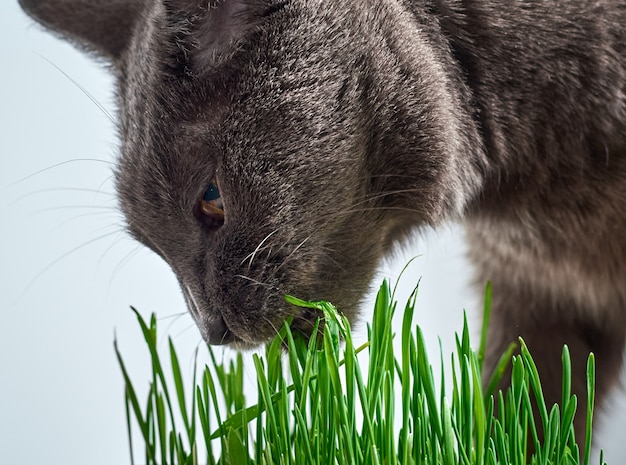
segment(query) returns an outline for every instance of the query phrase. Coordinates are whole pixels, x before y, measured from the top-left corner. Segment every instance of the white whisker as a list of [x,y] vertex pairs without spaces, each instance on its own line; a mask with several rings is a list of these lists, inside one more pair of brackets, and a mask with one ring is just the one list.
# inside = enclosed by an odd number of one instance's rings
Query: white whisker
[[252,264],[253,261],[257,253],[266,241],[274,234],[279,230],[277,229],[276,229],[271,232],[265,236],[265,237],[258,245],[253,252],[247,255],[241,262],[242,265],[249,257],[249,262],[247,272],[249,272],[251,268]]
[[234,275],[234,277],[244,279],[249,281],[257,285],[271,289],[275,287],[267,283],[265,283],[244,275],[236,274],[238,275]]
[[12,187],[25,181],[33,177],[48,171],[56,168],[70,163],[88,161],[93,162],[106,163],[104,164],[114,165],[114,162],[106,160],[91,158],[76,158],[74,159],[66,160],[53,165],[43,169],[37,171],[16,181],[5,187]]
[[59,229],[67,224],[81,219],[86,217],[95,216],[102,216],[111,214],[109,211],[97,211],[95,212],[89,212],[73,216],[63,221],[53,228],[52,227],[51,231],[55,231]]
[[[118,233],[109,246],[105,250],[102,254],[98,261],[96,267],[97,271],[100,267],[102,262],[105,257],[113,248],[116,245],[123,239],[125,238],[124,231],[122,230],[118,230]],[[124,262],[128,257],[130,255],[134,254],[141,247],[136,246],[133,250],[126,255],[117,265],[113,271],[111,278],[109,282],[109,289],[110,289],[113,278],[115,274]]]
[[77,192],[94,193],[100,195],[104,195],[112,197],[116,194],[99,190],[86,188],[68,187],[64,188],[60,187],[58,188],[49,188],[41,189],[30,192],[11,202],[9,205],[13,206],[31,197],[41,194],[53,192]]
[[54,67],[75,85],[85,95],[93,102],[96,106],[109,120],[116,127],[118,127],[118,123],[103,105],[89,92],[80,84],[56,64],[44,56],[37,53],[40,57]]
[[88,209],[105,210],[117,213],[117,209],[115,207],[108,205],[67,205],[63,206],[51,207],[35,210],[31,212],[31,216],[43,213],[58,211],[66,210],[83,209]]
[[18,298],[17,301],[21,300],[31,288],[37,280],[41,278],[44,274],[54,266],[64,259],[89,245],[118,233],[118,231],[114,231],[99,236],[85,242],[73,248],[55,259],[34,276],[30,282],[23,291]]
[[311,235],[309,235],[295,247],[276,269],[274,271],[274,275],[278,272],[301,247],[311,238]]

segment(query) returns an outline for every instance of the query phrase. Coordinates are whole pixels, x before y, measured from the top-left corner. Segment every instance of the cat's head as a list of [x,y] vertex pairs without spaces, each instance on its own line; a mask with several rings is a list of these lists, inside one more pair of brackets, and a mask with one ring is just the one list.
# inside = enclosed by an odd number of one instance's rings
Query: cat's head
[[[455,150],[452,119],[432,117],[435,97],[429,80],[444,79],[435,72],[428,78],[408,76],[392,48],[405,46],[393,33],[375,35],[385,18],[362,16],[344,0],[344,8],[330,8],[326,1],[226,0],[211,2],[196,0],[21,0],[22,6],[41,23],[111,63],[117,77],[121,150],[116,176],[120,203],[131,234],[158,254],[173,268],[195,321],[207,342],[252,346],[273,337],[287,316],[294,315],[293,326],[306,333],[317,316],[288,304],[282,296],[330,300],[352,318],[380,260],[396,237],[405,233],[412,224],[436,221],[444,211],[458,207],[459,199],[448,193],[459,187],[447,160]],[[384,86],[398,87],[400,75],[410,88],[387,92]],[[424,127],[412,130],[409,121],[419,121]],[[421,102],[407,110],[406,102]]]

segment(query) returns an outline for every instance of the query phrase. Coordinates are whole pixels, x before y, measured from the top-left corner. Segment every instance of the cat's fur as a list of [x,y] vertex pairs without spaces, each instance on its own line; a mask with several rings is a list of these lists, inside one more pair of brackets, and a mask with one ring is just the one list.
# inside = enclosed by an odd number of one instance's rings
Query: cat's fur
[[[111,63],[118,80],[121,151],[116,183],[130,233],[165,259],[177,275],[191,312],[206,340],[249,346],[270,339],[285,317],[296,312],[294,326],[306,331],[313,316],[285,303],[285,292],[307,299],[328,299],[352,318],[382,256],[415,228],[459,218],[465,222],[478,282],[492,281],[494,296],[488,362],[491,367],[507,345],[522,334],[536,357],[549,401],[560,400],[560,351],[566,341],[573,356],[574,392],[585,395],[584,368],[588,351],[595,351],[598,366],[597,397],[602,401],[619,377],[626,331],[626,1],[364,0],[168,0],[20,0],[24,9],[42,24]],[[197,206],[212,178],[218,179],[225,207],[224,226],[205,224]]]

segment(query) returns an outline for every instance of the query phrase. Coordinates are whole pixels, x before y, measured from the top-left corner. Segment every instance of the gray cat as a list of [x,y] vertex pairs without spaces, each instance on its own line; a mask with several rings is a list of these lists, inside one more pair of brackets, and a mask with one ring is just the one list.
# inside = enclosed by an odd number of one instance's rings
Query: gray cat
[[[593,350],[598,362],[597,397],[601,402],[618,380],[626,334],[626,2],[616,1],[330,0],[20,0],[24,9],[43,25],[108,62],[118,79],[119,128],[122,145],[116,176],[120,202],[131,234],[165,259],[177,275],[191,313],[208,343],[250,347],[271,338],[287,315],[294,315],[294,328],[309,333],[315,315],[286,304],[283,294],[332,301],[352,319],[382,257],[417,228],[460,219],[465,223],[480,286],[490,279],[494,294],[488,363],[491,368],[508,344],[522,334],[536,358],[549,402],[560,400],[560,351],[567,342],[573,357],[573,391],[584,396],[586,355]],[[578,414],[579,436],[584,415]]]

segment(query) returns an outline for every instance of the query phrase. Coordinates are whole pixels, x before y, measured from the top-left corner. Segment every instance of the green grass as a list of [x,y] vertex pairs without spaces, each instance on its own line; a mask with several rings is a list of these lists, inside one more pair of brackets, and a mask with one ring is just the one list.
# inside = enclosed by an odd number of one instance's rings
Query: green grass
[[[264,356],[252,356],[256,378],[257,400],[248,404],[244,392],[244,363],[241,354],[228,362],[218,362],[210,346],[208,350],[210,364],[186,385],[174,345],[169,338],[167,375],[157,347],[157,326],[154,314],[147,322],[135,311],[150,354],[152,375],[148,390],[139,397],[125,366],[116,341],[115,348],[125,381],[125,399],[132,464],[321,464],[401,464],[464,465],[589,464],[595,368],[593,354],[588,359],[587,439],[584,448],[575,443],[572,420],[579,401],[570,391],[570,361],[567,346],[563,351],[563,399],[561,405],[545,405],[535,365],[522,339],[519,356],[513,356],[514,345],[504,354],[490,383],[483,391],[482,370],[486,332],[484,323],[478,353],[471,348],[467,321],[456,341],[456,350],[451,359],[452,380],[435,381],[421,329],[413,324],[416,290],[404,307],[400,355],[394,352],[391,318],[397,306],[387,280],[380,286],[367,343],[355,348],[348,321],[327,302],[306,302],[287,296],[292,304],[319,309],[325,314],[321,340],[306,341],[290,332],[287,324],[266,348]],[[494,391],[508,363],[512,364],[512,385],[506,392]],[[530,397],[539,398],[537,419],[533,415]],[[489,314],[490,289],[486,293],[486,322]],[[537,452],[530,457],[526,450],[530,442]],[[369,352],[367,367],[358,354]],[[540,430],[546,431],[544,442],[538,441]],[[132,437],[138,428],[141,438]]]

